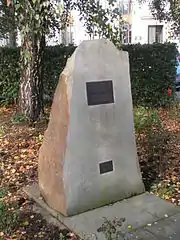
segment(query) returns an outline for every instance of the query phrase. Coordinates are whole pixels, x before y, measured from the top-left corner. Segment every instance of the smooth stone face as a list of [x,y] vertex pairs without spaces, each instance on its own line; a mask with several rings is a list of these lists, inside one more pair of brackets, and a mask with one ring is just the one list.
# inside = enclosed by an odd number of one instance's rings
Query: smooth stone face
[[49,123],[39,155],[39,185],[42,195],[49,206],[66,216],[74,215],[135,195],[142,193],[144,190],[137,157],[134,130],[131,91],[129,72],[129,67],[128,52],[118,51],[110,41],[101,39],[103,40],[86,41],[82,42],[68,61],[66,67],[62,73],[55,94]]

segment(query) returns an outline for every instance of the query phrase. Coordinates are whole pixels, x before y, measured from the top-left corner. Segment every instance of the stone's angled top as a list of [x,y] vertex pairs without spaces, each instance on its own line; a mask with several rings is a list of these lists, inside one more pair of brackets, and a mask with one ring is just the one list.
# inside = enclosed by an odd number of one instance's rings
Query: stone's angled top
[[86,46],[95,46],[102,47],[104,45],[108,45],[112,47],[113,48],[117,49],[113,43],[109,40],[108,39],[100,38],[102,39],[87,40],[83,40],[79,46],[78,44],[78,47],[76,49],[84,48]]
[[[82,42],[77,48],[72,56],[67,62],[66,66],[61,75],[54,97],[50,118],[48,126],[39,155],[39,186],[42,195],[49,206],[64,215],[69,216],[84,212],[143,192],[144,188],[142,181],[137,157],[134,130],[132,104],[128,54],[127,52],[119,51],[110,41],[103,39],[98,40],[88,41]],[[89,98],[98,100],[96,105],[88,102]],[[88,88],[89,84],[95,86],[93,90],[89,92]],[[103,101],[107,96],[111,96],[111,101]]]
[[78,47],[78,48],[82,48],[86,46],[95,46],[102,47],[103,45],[108,46],[110,46],[112,48],[117,49],[116,47],[110,40],[102,38],[102,39],[87,40],[83,40],[81,43]]
[[[128,52],[117,49],[117,48],[110,40],[106,39],[96,39],[94,40],[85,40],[76,48],[75,53],[75,54],[79,53],[78,54],[80,57],[82,53],[83,55],[81,56],[85,57],[85,55],[86,55],[90,56],[95,54],[93,53],[96,53],[96,59],[94,59],[94,61],[102,57],[100,56],[106,55],[106,58],[110,57],[114,55],[118,55],[122,57],[120,58],[126,57],[128,54]],[[106,62],[105,60],[107,59],[104,59],[105,63]],[[125,61],[128,59],[124,59]]]

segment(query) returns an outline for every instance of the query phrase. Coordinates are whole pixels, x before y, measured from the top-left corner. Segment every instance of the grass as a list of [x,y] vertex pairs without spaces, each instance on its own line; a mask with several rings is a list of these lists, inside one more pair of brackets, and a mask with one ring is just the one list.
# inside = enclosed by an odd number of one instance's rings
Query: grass
[[5,234],[9,234],[15,227],[17,223],[18,225],[18,219],[19,215],[17,206],[11,203],[7,204],[4,200],[5,197],[8,191],[8,189],[6,188],[0,190],[0,232]]
[[139,133],[151,131],[153,126],[155,125],[159,127],[160,128],[162,128],[162,123],[158,116],[157,110],[155,109],[148,108],[142,107],[135,107],[134,110],[134,120],[135,130],[137,134]]
[[180,103],[175,103],[177,104],[174,104],[172,108],[171,108],[169,112],[170,112],[170,117],[171,115],[172,119],[174,119],[178,121],[179,124],[180,122]]
[[169,200],[174,193],[175,193],[176,185],[171,183],[171,184],[167,182],[160,182],[160,183],[152,185],[151,189],[150,190],[153,194],[157,195],[162,198],[166,200]]
[[16,124],[17,123],[28,123],[28,119],[25,115],[21,114],[15,114],[12,118],[12,123]]
[[4,128],[2,124],[0,127],[0,137],[4,137],[3,136],[5,132],[4,131]]

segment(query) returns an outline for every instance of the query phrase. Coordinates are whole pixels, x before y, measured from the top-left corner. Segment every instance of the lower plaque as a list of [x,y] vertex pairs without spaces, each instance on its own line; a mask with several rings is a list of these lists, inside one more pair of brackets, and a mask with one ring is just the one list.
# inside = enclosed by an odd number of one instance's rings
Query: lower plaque
[[103,174],[113,171],[113,162],[111,159],[110,161],[104,162],[99,164],[100,174]]

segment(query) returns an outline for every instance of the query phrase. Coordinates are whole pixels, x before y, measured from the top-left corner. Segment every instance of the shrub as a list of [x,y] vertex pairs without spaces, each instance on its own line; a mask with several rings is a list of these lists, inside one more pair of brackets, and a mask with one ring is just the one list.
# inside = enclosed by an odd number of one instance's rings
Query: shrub
[[[174,100],[175,82],[176,51],[176,45],[171,43],[164,44],[160,44],[142,45],[138,44],[132,45],[126,45],[122,46],[122,49],[129,52],[131,81],[133,102],[136,105],[152,107],[163,106],[167,106]],[[12,102],[17,99],[18,95],[20,71],[18,63],[19,57],[19,49],[0,48],[0,101],[7,104]],[[67,59],[73,52],[75,50],[75,46],[51,46],[46,48],[44,60],[44,95],[47,100],[51,100],[52,98],[59,79],[59,75],[65,66]],[[170,87],[173,91],[172,96],[168,96],[167,91]],[[2,99],[3,94],[6,98]]]
[[[20,48],[6,48],[2,47],[4,48],[0,48],[0,102],[5,105],[16,102],[18,98],[19,89],[20,81],[20,68],[19,64],[20,54]],[[44,95],[50,99],[52,98],[54,92],[59,79],[59,76],[65,65],[68,57],[72,54],[75,48],[74,46],[68,46],[58,45],[60,46],[47,47],[45,51],[44,62],[44,76],[43,80],[44,90]]]
[[97,232],[102,232],[105,237],[105,239],[109,240],[118,239],[120,238],[121,240],[122,236],[121,227],[122,227],[126,219],[124,218],[116,219],[118,218],[113,219],[112,221],[105,218],[104,217],[104,222],[101,227],[97,229]]
[[148,44],[142,45],[138,44],[134,45],[127,45],[122,47],[123,50],[128,51],[129,54],[130,66],[131,84],[133,101],[135,105],[147,106],[151,107],[168,106],[174,99],[174,93],[172,96],[168,96],[167,92],[170,87],[175,93],[175,85],[176,63],[176,54],[177,52],[176,45],[171,43],[166,43],[164,44]]
[[58,82],[60,73],[62,72],[66,64],[68,58],[71,56],[75,49],[75,47],[71,45],[70,46],[66,46],[61,45],[57,46],[53,46],[47,47],[45,52],[44,71],[44,92],[45,96],[50,96],[48,97],[52,98],[56,87]]
[[0,48],[0,100],[3,104],[7,104],[12,103],[17,100],[19,88],[19,79],[20,75],[19,60],[19,48]]

